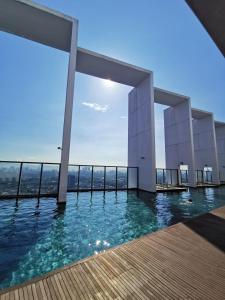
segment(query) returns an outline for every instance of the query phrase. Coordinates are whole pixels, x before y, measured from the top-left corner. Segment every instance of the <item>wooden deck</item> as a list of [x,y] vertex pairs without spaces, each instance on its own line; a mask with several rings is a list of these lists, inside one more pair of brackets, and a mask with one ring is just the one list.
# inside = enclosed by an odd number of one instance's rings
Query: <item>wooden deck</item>
[[173,192],[182,192],[187,191],[188,188],[183,186],[161,186],[157,185],[156,188],[156,192],[158,193]]
[[26,300],[49,299],[55,300],[68,299],[191,299],[211,299],[220,300],[225,299],[225,206],[185,223],[180,223],[102,253],[56,271],[17,287],[2,292],[0,299]]
[[218,187],[222,184],[220,184],[206,183],[198,183],[196,187],[199,188],[211,188],[209,187],[214,188]]

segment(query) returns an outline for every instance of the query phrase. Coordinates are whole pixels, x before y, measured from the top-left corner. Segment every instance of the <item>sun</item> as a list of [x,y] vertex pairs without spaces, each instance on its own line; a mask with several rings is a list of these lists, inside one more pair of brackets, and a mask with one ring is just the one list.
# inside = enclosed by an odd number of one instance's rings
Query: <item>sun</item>
[[103,79],[104,86],[108,88],[110,88],[114,86],[114,82],[109,79]]

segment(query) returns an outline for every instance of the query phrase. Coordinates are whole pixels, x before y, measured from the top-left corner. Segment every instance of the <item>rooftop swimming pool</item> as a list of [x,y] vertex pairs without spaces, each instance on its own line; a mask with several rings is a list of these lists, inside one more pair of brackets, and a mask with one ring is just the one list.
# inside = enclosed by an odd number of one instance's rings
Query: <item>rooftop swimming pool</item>
[[121,244],[178,222],[186,220],[221,206],[225,205],[225,187],[192,190],[180,193],[168,193],[152,195],[148,193],[131,191],[111,192],[96,192],[68,193],[66,208],[58,207],[54,198],[41,198],[38,204],[37,199],[20,199],[17,205],[15,200],[0,200],[0,288],[9,287],[68,264],[117,245]]

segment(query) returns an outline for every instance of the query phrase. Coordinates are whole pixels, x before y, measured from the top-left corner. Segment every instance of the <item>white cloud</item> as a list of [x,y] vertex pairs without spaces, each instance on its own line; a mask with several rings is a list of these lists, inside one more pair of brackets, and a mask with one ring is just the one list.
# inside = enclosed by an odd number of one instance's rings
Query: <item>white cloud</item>
[[121,119],[127,119],[127,116],[121,115],[123,116],[120,116]]
[[103,105],[95,103],[89,102],[83,102],[82,104],[90,108],[96,110],[94,111],[105,112],[109,109],[109,106],[107,105]]

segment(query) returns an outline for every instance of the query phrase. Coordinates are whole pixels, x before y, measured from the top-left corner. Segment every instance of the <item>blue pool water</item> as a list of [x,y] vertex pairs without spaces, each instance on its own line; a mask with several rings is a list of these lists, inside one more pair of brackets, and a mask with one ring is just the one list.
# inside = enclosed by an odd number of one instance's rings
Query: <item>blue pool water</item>
[[[152,232],[180,221],[188,219],[221,206],[225,205],[225,187],[194,190],[177,194],[162,194],[152,195],[148,193],[131,191],[127,192],[104,192],[82,193],[68,193],[68,200],[65,209],[57,207],[55,199],[51,198],[40,199],[39,206],[36,199],[24,199],[19,201],[17,206],[15,200],[0,200],[0,288],[12,286],[70,263]],[[191,198],[193,202],[187,202]]]

